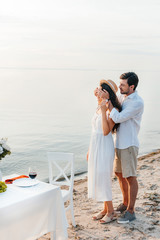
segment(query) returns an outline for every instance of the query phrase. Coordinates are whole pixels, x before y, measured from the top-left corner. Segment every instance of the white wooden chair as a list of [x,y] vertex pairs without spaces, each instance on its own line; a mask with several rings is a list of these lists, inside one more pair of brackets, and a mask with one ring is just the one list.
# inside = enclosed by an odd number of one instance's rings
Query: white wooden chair
[[[49,183],[60,186],[68,186],[69,188],[69,190],[61,190],[64,203],[67,201],[69,201],[69,205],[65,208],[66,211],[69,210],[71,211],[72,223],[72,224],[75,228],[76,225],[75,222],[73,204],[73,195],[74,175],[74,154],[72,153],[52,152],[48,152],[47,154],[49,166]],[[59,174],[55,177],[54,178],[53,171],[54,169],[58,170]],[[70,178],[67,176],[70,175]],[[69,173],[68,171],[69,168]]]

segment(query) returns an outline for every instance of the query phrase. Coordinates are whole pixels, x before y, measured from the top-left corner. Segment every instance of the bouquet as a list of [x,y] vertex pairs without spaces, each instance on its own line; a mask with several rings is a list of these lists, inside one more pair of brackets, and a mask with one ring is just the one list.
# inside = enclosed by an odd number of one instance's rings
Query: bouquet
[[0,160],[6,156],[6,155],[11,154],[10,147],[6,144],[7,140],[7,138],[2,138],[0,141]]

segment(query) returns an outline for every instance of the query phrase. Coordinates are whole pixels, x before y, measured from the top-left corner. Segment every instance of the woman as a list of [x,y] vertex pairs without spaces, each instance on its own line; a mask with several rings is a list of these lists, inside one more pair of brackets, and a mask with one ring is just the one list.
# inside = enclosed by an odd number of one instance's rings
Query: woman
[[[104,209],[98,215],[93,217],[93,220],[99,220],[102,224],[111,222],[111,221],[115,220],[116,215],[115,215],[112,202],[112,195],[111,178],[113,170],[114,152],[114,145],[112,136],[112,132],[115,132],[118,126],[118,125],[113,122],[109,117],[108,105],[111,100],[114,107],[121,111],[121,107],[116,95],[118,89],[116,84],[111,80],[100,80],[100,88],[95,90],[95,95],[97,96],[98,104],[97,110],[92,120],[92,132],[89,150],[87,155],[88,163],[88,197],[94,199],[98,201],[104,201]],[[105,97],[107,92],[110,99],[104,99],[104,95]]]

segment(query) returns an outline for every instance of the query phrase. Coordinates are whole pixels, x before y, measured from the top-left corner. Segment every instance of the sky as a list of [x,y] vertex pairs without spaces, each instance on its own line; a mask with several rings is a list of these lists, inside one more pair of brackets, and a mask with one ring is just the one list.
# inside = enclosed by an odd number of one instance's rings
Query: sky
[[133,1],[123,0],[67,0],[8,0],[0,2],[0,68],[7,68],[68,69],[82,69],[87,70],[100,69],[117,70],[126,69],[159,71],[160,53],[160,4],[159,0],[137,0]]

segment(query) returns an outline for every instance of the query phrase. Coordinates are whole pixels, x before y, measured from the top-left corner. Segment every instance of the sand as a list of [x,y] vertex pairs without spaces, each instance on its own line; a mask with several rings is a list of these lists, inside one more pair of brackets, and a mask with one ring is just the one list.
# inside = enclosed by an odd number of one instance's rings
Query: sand
[[[67,218],[69,223],[68,234],[68,239],[76,239],[83,240],[90,239],[103,240],[107,239],[116,240],[127,240],[131,239],[144,240],[160,239],[160,150],[157,151],[138,158],[138,176],[139,190],[136,202],[135,208],[136,218],[133,222],[126,224],[119,224],[115,221],[111,223],[103,225],[98,222],[92,220],[92,216],[102,210],[103,206],[103,203],[98,203],[93,200],[88,200],[87,193],[87,176],[82,179],[76,180],[74,186],[74,206],[75,218],[77,226],[76,228],[72,227],[71,223],[71,218],[69,213],[67,213]],[[122,201],[122,196],[117,178],[113,175],[113,182],[112,186],[113,192],[113,202],[115,209]],[[50,239],[50,235],[46,234],[38,240]]]

